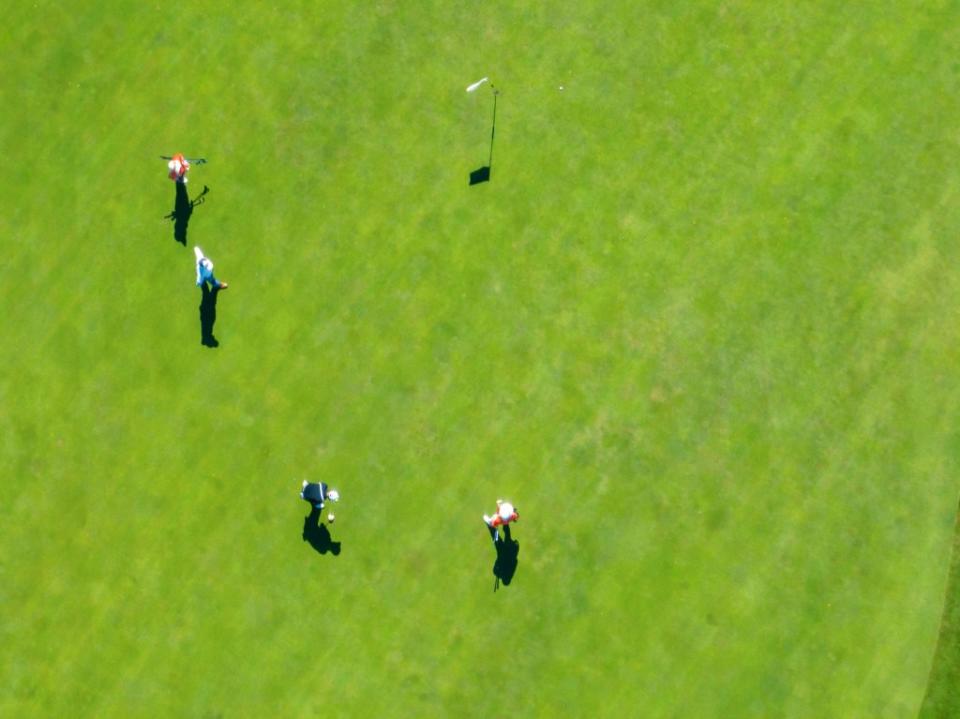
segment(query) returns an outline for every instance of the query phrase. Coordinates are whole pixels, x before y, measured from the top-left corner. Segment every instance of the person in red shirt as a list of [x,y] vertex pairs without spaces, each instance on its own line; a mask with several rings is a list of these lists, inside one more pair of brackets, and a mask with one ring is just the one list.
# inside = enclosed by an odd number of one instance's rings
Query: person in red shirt
[[519,520],[519,514],[511,503],[498,498],[497,503],[497,512],[492,516],[483,515],[484,522],[492,531],[495,542],[498,537],[498,528],[501,526],[507,527],[510,523]]
[[[498,499],[496,513],[492,516],[483,515],[484,522],[487,526],[494,544],[497,555],[493,570],[496,579],[494,588],[495,592],[500,584],[509,585],[516,571],[518,562],[519,543],[511,537],[510,524],[519,519],[519,513],[511,503]],[[503,537],[499,536],[501,526],[503,530]]]
[[182,153],[177,153],[168,160],[168,177],[173,181],[186,184],[187,180],[186,174],[190,168],[190,164]]

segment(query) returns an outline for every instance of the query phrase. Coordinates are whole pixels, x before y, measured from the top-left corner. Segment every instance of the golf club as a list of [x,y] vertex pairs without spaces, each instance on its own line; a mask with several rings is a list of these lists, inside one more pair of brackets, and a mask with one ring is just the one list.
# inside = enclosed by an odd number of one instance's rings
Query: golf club
[[[204,158],[184,158],[190,163],[199,165],[206,164],[207,160]],[[159,156],[163,159],[168,161],[174,159],[170,156]]]

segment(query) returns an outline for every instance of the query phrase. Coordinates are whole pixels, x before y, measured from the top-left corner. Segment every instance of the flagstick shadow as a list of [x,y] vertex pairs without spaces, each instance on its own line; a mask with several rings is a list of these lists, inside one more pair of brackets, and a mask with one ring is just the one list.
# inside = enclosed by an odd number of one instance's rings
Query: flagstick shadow
[[491,168],[488,165],[475,170],[470,173],[469,185],[474,185],[489,181],[490,179]]
[[498,95],[499,97],[499,91],[491,86],[494,100],[493,107],[493,112],[488,161],[487,165],[472,171],[469,176],[469,185],[471,186],[490,181],[491,177],[492,167],[493,150],[494,146]]

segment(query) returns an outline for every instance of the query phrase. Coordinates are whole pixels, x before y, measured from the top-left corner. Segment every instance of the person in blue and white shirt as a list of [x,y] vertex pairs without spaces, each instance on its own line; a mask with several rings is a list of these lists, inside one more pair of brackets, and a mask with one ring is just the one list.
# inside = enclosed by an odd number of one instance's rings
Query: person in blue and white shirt
[[196,283],[197,287],[201,287],[208,281],[212,288],[219,290],[228,288],[228,283],[217,280],[213,273],[213,264],[211,260],[204,256],[203,252],[200,248],[195,246],[194,250],[196,259]]

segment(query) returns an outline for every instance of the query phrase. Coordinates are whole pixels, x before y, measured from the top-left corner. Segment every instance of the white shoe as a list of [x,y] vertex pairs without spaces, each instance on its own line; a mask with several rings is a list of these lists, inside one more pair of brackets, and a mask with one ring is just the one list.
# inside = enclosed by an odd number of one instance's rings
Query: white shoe
[[483,520],[485,524],[489,527],[492,526],[492,518],[484,514],[483,516]]
[[303,480],[302,487],[305,488],[307,486],[308,482],[307,480]]

